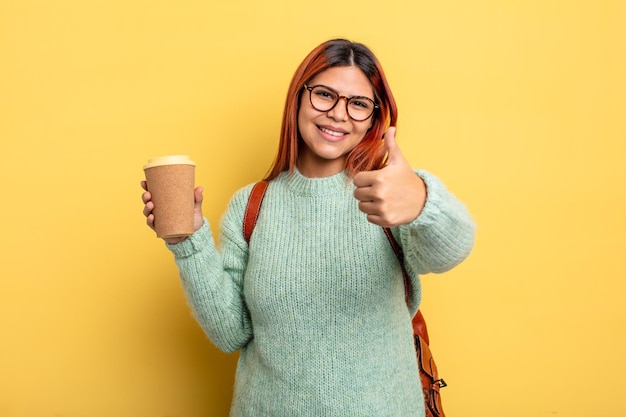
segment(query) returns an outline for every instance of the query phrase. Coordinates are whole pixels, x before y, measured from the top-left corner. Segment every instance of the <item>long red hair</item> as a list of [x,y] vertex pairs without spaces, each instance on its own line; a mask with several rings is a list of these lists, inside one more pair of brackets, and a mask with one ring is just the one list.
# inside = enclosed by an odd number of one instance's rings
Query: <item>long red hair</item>
[[296,70],[289,87],[284,110],[277,156],[265,179],[270,180],[277,177],[283,171],[293,172],[297,163],[300,139],[297,121],[301,96],[304,90],[304,85],[320,73],[332,67],[345,66],[355,66],[362,70],[369,80],[374,90],[375,100],[379,107],[372,116],[372,126],[359,144],[347,155],[346,170],[351,176],[358,172],[381,168],[385,163],[386,155],[382,140],[383,134],[389,126],[395,126],[397,122],[397,107],[380,63],[371,50],[364,45],[343,39],[335,39],[323,43],[311,51]]

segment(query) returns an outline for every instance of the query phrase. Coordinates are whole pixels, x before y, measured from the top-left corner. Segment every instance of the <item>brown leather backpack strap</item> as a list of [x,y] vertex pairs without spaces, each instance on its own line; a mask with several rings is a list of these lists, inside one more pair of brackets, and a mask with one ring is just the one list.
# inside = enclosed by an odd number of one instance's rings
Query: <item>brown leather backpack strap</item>
[[244,215],[243,226],[243,233],[245,241],[249,243],[253,231],[259,214],[261,204],[263,200],[269,181],[263,180],[254,185],[249,198]]
[[[402,249],[393,235],[390,228],[383,228],[386,236],[400,264],[402,270],[404,281],[406,302],[408,302],[409,296],[411,289],[409,276],[404,264],[404,257]],[[428,345],[429,339],[426,323],[420,310],[419,309],[414,317],[413,316],[412,322],[414,334],[419,335]]]
[[396,240],[392,233],[390,228],[384,227],[383,229],[388,240],[400,264],[402,271],[404,280],[405,292],[405,298],[408,303],[410,289],[410,279],[407,271],[404,264],[404,259],[403,252],[401,247]]

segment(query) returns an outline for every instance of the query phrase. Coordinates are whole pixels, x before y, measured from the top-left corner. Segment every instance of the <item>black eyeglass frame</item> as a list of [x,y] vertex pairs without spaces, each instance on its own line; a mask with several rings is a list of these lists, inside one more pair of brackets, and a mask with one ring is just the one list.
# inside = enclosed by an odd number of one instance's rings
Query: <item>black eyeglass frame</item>
[[[342,98],[345,99],[346,107],[346,112],[351,119],[358,122],[365,121],[371,118],[373,115],[380,107],[375,101],[368,97],[364,96],[353,96],[349,97],[340,95],[337,91],[330,87],[321,84],[317,85],[311,86],[304,84],[304,88],[309,91],[309,100],[312,107],[316,110],[322,112],[328,112],[335,108],[337,104]],[[334,104],[330,108],[323,110],[319,109],[313,104],[312,95],[312,90],[318,87],[322,87],[334,93],[337,97]],[[355,99],[366,100],[372,103],[373,107],[372,111],[369,116],[363,119],[357,119],[353,117],[350,113],[348,105],[350,101]]]

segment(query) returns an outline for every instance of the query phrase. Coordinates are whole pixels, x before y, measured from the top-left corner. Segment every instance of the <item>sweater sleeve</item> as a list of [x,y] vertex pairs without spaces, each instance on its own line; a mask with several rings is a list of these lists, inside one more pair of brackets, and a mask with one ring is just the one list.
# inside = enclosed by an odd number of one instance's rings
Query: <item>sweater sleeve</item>
[[451,269],[463,261],[469,254],[474,244],[475,232],[475,225],[464,205],[451,194],[440,181],[433,175],[424,171],[415,171],[424,181],[427,188],[427,197],[425,205],[419,216],[412,222],[398,227],[400,242],[405,255],[405,263],[409,272],[413,276],[429,273],[441,273]]
[[182,285],[194,316],[206,334],[217,347],[226,352],[233,352],[244,346],[252,337],[252,325],[243,294],[243,279],[248,257],[248,248],[242,234],[242,219],[250,189],[247,187],[234,195],[221,223],[220,249],[216,247],[209,223],[206,218],[202,227],[183,242],[173,245],[166,245],[174,255],[180,274]]

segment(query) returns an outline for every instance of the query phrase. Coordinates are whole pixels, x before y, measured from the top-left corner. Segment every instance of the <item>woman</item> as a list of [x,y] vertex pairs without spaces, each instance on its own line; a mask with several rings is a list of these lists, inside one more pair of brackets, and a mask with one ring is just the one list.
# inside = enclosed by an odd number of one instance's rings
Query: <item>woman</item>
[[[421,293],[418,274],[447,271],[466,258],[474,242],[474,224],[465,209],[432,174],[412,170],[395,142],[396,105],[381,67],[368,47],[345,40],[331,40],[315,48],[299,66],[290,84],[284,113],[278,155],[267,177],[270,181],[252,238],[247,245],[242,233],[243,218],[252,183],[236,192],[221,222],[220,250],[215,247],[208,222],[201,216],[202,188],[196,188],[195,233],[186,239],[168,239],[168,247],[174,254],[186,295],[197,319],[209,338],[225,352],[240,350],[231,416],[424,416],[424,409],[412,337],[411,318],[419,306]],[[407,307],[401,267],[381,227],[391,227],[405,254],[405,265],[413,279]],[[148,226],[154,226],[150,193],[143,193]]]

